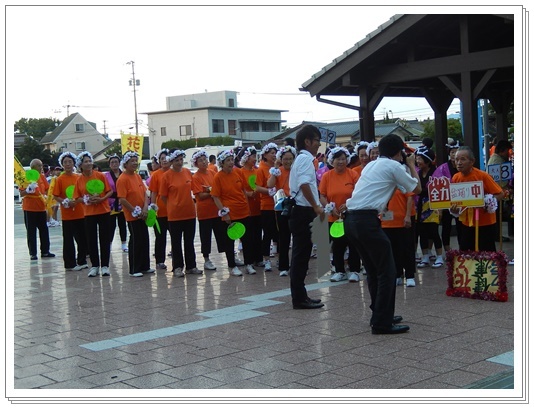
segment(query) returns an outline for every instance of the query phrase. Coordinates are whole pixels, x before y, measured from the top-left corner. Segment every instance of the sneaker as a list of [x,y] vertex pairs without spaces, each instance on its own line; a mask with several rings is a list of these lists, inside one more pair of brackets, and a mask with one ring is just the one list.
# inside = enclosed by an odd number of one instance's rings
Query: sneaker
[[188,269],[186,270],[186,274],[200,275],[203,274],[203,271],[195,267],[196,268]]
[[401,286],[403,283],[403,279],[399,277],[400,278],[396,278],[396,284],[397,286]]
[[230,274],[233,276],[242,276],[242,273],[237,266],[236,266],[232,268]]
[[432,268],[438,268],[442,267],[444,263],[443,262],[442,258],[440,257],[439,256],[433,264],[432,263]]
[[417,264],[417,267],[420,268],[428,267],[430,265],[429,261],[425,261],[423,260]]
[[105,266],[104,265],[101,269],[102,273],[102,276],[110,276],[109,267]]
[[99,267],[91,267],[90,271],[89,269],[88,277],[97,277],[95,276],[99,275]]
[[185,275],[184,271],[183,273],[183,268],[177,267],[179,268],[174,269],[173,275],[176,277],[184,277]]
[[512,265],[513,267],[514,263],[514,259],[513,259],[509,261],[508,260],[508,265]]
[[337,282],[347,280],[347,276],[346,273],[336,273],[332,275],[330,279],[331,282]]
[[249,265],[246,265],[246,270],[247,274],[256,274],[256,271],[251,264],[247,264]]
[[143,271],[140,273],[147,274],[155,273],[155,269],[150,268],[148,269]]
[[88,264],[83,264],[81,265],[77,265],[73,268],[72,269],[72,270],[77,271],[82,271],[80,270],[88,268]]
[[265,262],[262,261],[254,263],[254,266],[257,267],[263,267],[261,268],[265,267]]
[[273,243],[271,246],[271,250],[270,253],[271,257],[276,255],[278,252],[277,248],[277,244]]
[[55,257],[55,254],[48,252],[49,253],[41,254],[42,259],[43,258],[51,258]]
[[349,282],[359,282],[360,280],[360,279],[359,275],[355,272],[351,272],[349,278]]
[[128,274],[132,277],[143,277],[143,273],[139,272],[135,272],[137,273],[130,273]]
[[35,255],[31,255],[30,258],[30,260],[38,260],[38,257]]
[[243,266],[245,265],[243,261],[240,259],[236,257],[235,260],[236,267],[237,266]]
[[167,270],[167,266],[163,263],[158,263],[156,266],[157,269]]
[[317,258],[317,246],[314,244],[312,248],[312,251],[310,257],[313,258]]
[[270,260],[266,260],[264,263],[264,271],[272,271],[271,261]]
[[54,221],[54,225],[55,227],[59,227],[61,225],[59,221],[55,220],[57,221]]
[[416,286],[415,279],[411,278],[412,279],[407,279],[406,282],[406,287],[414,287]]
[[123,243],[122,246],[122,251],[124,252],[128,252],[128,248],[127,244]]
[[216,270],[216,268],[212,262],[211,260],[206,260],[204,264],[204,269],[207,270]]
[[279,276],[288,276],[289,274],[290,273],[286,270],[282,270],[284,271],[280,271]]

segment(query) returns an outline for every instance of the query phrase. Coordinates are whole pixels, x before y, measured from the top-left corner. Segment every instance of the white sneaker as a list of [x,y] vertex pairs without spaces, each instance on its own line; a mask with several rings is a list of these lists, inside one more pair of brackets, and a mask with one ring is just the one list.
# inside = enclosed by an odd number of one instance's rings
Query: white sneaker
[[122,246],[122,251],[124,252],[128,252],[128,248],[127,244],[123,243]]
[[155,273],[155,269],[150,268],[141,272],[144,274],[148,274]]
[[186,270],[186,274],[200,275],[203,274],[203,271],[195,267],[196,268],[188,269]]
[[250,264],[246,266],[246,270],[247,274],[256,274],[256,271],[251,264]]
[[512,265],[513,267],[514,263],[514,259],[513,259],[509,261],[508,260],[508,265]]
[[238,252],[242,251],[242,243],[243,242],[239,241],[238,246]]
[[396,284],[397,286],[401,286],[403,283],[403,279],[399,277],[400,278],[396,278]]
[[212,262],[211,260],[206,260],[204,264],[204,269],[207,270],[216,270],[216,268]]
[[245,265],[243,261],[240,259],[236,257],[235,260],[236,267],[237,266],[243,266]]
[[288,276],[289,274],[290,273],[286,270],[282,270],[284,271],[280,271],[279,276]]
[[406,287],[414,287],[416,286],[415,279],[411,278],[413,279],[407,279],[406,282]]
[[266,260],[264,266],[264,271],[272,271],[272,267],[271,262],[270,260]]
[[346,273],[336,273],[332,275],[330,279],[331,282],[337,282],[347,280],[347,276]]
[[184,277],[185,275],[185,273],[184,273],[182,268],[179,267],[174,270],[173,275],[176,277]]
[[230,273],[233,276],[242,276],[242,273],[236,265],[235,267],[233,267]]
[[72,269],[72,270],[77,271],[82,271],[80,270],[88,268],[88,264],[84,264],[82,265],[77,265],[73,268]]
[[137,273],[130,273],[128,274],[132,277],[143,277],[143,273],[139,272],[135,272]]
[[91,267],[90,271],[89,269],[88,277],[97,277],[95,276],[99,275],[99,267]]
[[317,258],[317,246],[314,244],[312,248],[312,251],[310,257],[313,258]]
[[277,244],[273,243],[271,246],[270,256],[271,254],[271,256],[275,256],[278,252],[277,248]]
[[441,256],[438,256],[434,263],[432,264],[432,268],[439,268],[443,266],[443,264],[444,264]]
[[101,269],[102,273],[102,276],[110,276],[109,267],[105,266],[104,265]]
[[349,278],[349,282],[359,282],[360,280],[360,279],[359,275],[355,272],[351,272]]

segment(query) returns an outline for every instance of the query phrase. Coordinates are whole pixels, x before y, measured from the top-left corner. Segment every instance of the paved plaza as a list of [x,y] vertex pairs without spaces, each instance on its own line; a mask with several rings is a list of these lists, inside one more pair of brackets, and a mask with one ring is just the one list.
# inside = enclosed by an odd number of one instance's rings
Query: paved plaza
[[[500,389],[500,396],[514,392],[514,267],[510,265],[508,281],[509,301],[503,303],[447,297],[446,267],[417,269],[415,288],[397,287],[396,314],[402,315],[411,331],[398,335],[371,335],[369,297],[363,274],[360,283],[330,283],[328,275],[317,274],[315,258],[311,260],[307,286],[310,297],[322,299],[326,307],[316,310],[293,310],[289,290],[289,277],[280,277],[274,263],[272,273],[257,267],[257,275],[230,276],[223,253],[211,257],[218,270],[181,278],[172,277],[170,256],[166,261],[169,270],[134,278],[127,274],[127,254],[121,251],[118,234],[112,246],[110,277],[87,278],[88,269],[78,272],[63,270],[61,227],[50,228],[51,250],[57,258],[29,261],[24,224],[14,225],[14,282],[6,285],[14,285],[14,338],[7,336],[8,366],[13,346],[13,379],[7,379],[7,397],[43,396],[51,388],[58,397],[72,389],[168,389],[157,396],[182,396],[178,389],[322,389],[325,396],[335,390],[335,395],[359,398],[378,395],[369,393],[372,389],[395,390],[392,396],[417,396],[420,390],[437,390],[431,396],[447,398],[467,393],[471,396],[491,396],[496,392],[481,389]],[[513,239],[502,248],[513,259]],[[196,243],[198,268],[203,268],[198,239]],[[275,392],[256,392],[254,396],[277,396]],[[122,391],[114,391],[117,396],[134,396]],[[94,391],[83,396],[100,396],[100,392]],[[9,310],[7,328],[11,328]]]

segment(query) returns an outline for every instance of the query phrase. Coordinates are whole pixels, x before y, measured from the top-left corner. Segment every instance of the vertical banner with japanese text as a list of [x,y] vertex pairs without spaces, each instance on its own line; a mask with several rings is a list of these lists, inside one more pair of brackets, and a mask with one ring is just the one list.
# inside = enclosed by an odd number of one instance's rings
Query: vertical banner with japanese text
[[124,134],[121,133],[121,151],[123,155],[128,151],[133,151],[138,153],[140,159],[142,156],[144,137],[142,135],[138,135]]

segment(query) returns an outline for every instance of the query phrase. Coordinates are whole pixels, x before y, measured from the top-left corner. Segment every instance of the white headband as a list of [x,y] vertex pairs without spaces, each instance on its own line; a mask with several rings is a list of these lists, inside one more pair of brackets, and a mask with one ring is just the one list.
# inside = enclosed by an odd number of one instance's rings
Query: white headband
[[346,148],[342,147],[335,147],[331,149],[327,157],[327,161],[329,165],[333,166],[333,164],[334,156],[340,152],[343,152],[346,156],[348,160],[350,157],[350,153]]
[[293,147],[289,145],[287,145],[279,148],[277,152],[276,157],[277,160],[281,160],[282,157],[285,153],[290,152],[292,153],[295,158],[297,156],[296,149]]
[[251,146],[251,147],[246,148],[243,155],[240,160],[240,165],[243,166],[245,164],[252,154],[253,151],[257,156],[257,151],[255,147]]
[[423,146],[417,148],[415,154],[418,155],[426,157],[430,162],[433,162],[435,160],[428,156],[429,149],[427,147]]
[[268,152],[272,149],[278,150],[278,146],[274,143],[270,142],[272,143],[269,143],[262,148],[261,153],[262,155]]
[[378,142],[372,142],[370,143],[369,143],[366,149],[366,152],[369,157],[372,149],[377,148],[378,148]]
[[450,149],[457,149],[461,146],[459,142],[460,141],[457,141],[453,144],[446,144],[445,146]]
[[80,167],[83,161],[83,158],[87,156],[88,157],[92,160],[90,161],[93,162],[93,158],[90,152],[86,151],[84,151],[79,154],[76,160],[76,166],[79,167]]
[[157,151],[156,158],[159,164],[160,158],[160,157],[164,152],[167,155],[169,155],[169,149],[165,148],[161,149],[158,153]]
[[367,148],[369,145],[369,143],[365,141],[360,141],[356,146],[356,147],[355,151],[357,155],[359,151],[359,150],[365,148]]
[[197,166],[196,164],[198,159],[203,156],[207,158],[208,158],[208,156],[207,152],[203,150],[199,150],[192,155],[191,159],[191,163],[193,166]]
[[230,157],[234,156],[234,151],[232,150],[226,150],[222,152],[217,156],[217,160],[219,167],[222,167],[224,161],[229,157]]
[[186,155],[184,151],[178,149],[168,155],[167,157],[167,161],[171,162],[176,159],[180,156],[182,156],[185,158]]
[[76,165],[77,159],[77,158],[75,154],[71,152],[65,152],[61,154],[58,159],[58,162],[60,166],[63,166],[62,162],[66,157],[70,157]]
[[135,158],[133,157],[139,158],[139,154],[137,152],[129,151],[124,154],[120,164],[123,168],[124,166],[130,159]]

